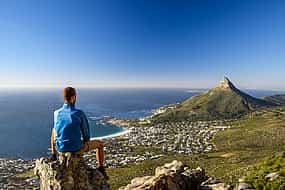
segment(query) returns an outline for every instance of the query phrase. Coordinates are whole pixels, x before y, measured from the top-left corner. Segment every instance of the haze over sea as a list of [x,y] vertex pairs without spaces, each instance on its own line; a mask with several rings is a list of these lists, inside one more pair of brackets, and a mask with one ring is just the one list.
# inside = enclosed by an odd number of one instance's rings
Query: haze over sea
[[[23,89],[19,90],[11,89],[0,89],[0,148],[0,157],[20,157],[26,159],[30,159],[41,156],[46,156],[50,145],[50,133],[53,126],[53,112],[57,109],[62,106],[61,89]],[[93,118],[100,118],[104,116],[111,116],[121,118],[138,118],[150,115],[153,110],[164,105],[182,101],[205,90],[173,89],[79,89],[76,107],[83,110],[88,116],[93,137],[103,136],[121,132],[122,128],[116,126],[99,124]],[[285,93],[278,91],[244,90],[254,96],[258,97],[281,93]]]

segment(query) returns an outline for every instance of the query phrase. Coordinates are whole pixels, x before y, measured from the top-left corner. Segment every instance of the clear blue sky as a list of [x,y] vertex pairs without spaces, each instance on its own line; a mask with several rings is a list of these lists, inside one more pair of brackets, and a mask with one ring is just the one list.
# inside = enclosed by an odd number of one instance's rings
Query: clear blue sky
[[61,86],[66,85],[104,87],[172,87],[205,88],[213,86],[226,75],[241,87],[248,88],[279,89],[285,89],[285,1],[281,0],[211,0],[205,1],[175,0],[171,1],[165,0],[76,0],[0,0],[0,86]]

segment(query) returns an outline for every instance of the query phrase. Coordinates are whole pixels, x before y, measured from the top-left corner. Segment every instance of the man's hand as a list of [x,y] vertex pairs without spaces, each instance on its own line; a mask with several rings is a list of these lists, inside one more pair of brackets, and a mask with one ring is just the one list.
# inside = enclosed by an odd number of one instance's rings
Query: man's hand
[[52,154],[51,159],[52,161],[56,161],[57,159],[57,155],[56,154]]

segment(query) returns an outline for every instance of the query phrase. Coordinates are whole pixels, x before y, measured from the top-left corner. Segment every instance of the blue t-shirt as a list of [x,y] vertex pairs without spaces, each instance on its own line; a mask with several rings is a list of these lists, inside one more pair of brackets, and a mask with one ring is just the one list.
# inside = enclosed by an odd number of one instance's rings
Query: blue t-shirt
[[90,138],[90,131],[88,121],[83,111],[79,110],[74,107],[74,105],[68,103],[64,103],[62,107],[54,112],[54,126],[56,133],[56,147],[57,151],[62,152],[74,152],[79,150],[83,147],[83,143],[89,140]]

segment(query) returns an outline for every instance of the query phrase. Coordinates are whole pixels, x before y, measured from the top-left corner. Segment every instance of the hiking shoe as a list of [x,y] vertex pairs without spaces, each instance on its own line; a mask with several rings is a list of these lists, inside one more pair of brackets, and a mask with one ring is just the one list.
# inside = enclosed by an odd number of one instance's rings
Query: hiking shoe
[[98,169],[102,175],[103,175],[106,180],[109,180],[109,178],[106,172],[104,167],[102,166],[101,165]]
[[52,154],[50,158],[51,161],[56,161],[57,159],[57,155],[56,154]]

